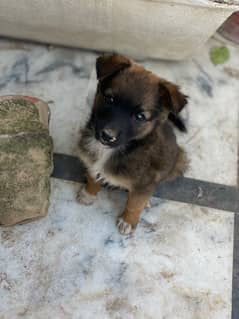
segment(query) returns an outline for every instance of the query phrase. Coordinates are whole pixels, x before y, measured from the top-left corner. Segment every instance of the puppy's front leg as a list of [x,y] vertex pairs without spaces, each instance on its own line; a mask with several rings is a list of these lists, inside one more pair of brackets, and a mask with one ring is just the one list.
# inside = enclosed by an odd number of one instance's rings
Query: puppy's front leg
[[86,192],[94,196],[98,195],[97,194],[101,189],[101,184],[98,182],[87,173],[86,177],[87,179],[86,188]]
[[89,205],[93,204],[94,201],[98,192],[99,192],[101,188],[101,184],[98,182],[96,182],[87,172],[86,179],[86,186],[85,184],[81,184],[77,196],[77,201],[80,203],[85,205]]
[[137,193],[139,192],[132,191],[134,192],[129,192],[128,198],[125,210],[124,211],[117,221],[117,226],[121,234],[126,235],[132,232],[136,227],[140,218],[140,216],[145,207],[146,207],[153,192]]

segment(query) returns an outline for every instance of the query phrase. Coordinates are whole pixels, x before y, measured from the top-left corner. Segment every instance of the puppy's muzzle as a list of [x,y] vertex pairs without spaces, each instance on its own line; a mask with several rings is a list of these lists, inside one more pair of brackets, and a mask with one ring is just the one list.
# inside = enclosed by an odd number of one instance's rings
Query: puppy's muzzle
[[120,133],[113,129],[107,128],[103,129],[102,129],[100,133],[100,141],[104,144],[109,144],[109,145],[113,144],[117,142],[120,135]]

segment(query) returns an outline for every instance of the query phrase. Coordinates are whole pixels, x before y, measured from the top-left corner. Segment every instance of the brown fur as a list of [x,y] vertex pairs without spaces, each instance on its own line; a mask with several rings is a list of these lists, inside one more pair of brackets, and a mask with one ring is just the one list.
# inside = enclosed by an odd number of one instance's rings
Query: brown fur
[[89,122],[81,134],[79,145],[79,155],[86,166],[89,174],[86,191],[94,196],[100,189],[99,182],[127,189],[129,193],[127,205],[118,222],[119,231],[123,234],[127,234],[135,228],[139,220],[140,215],[159,182],[172,179],[183,174],[187,166],[187,158],[183,149],[177,145],[176,138],[171,125],[168,120],[169,112],[179,113],[186,103],[186,97],[181,93],[176,85],[160,78],[127,58],[119,55],[98,57],[96,66],[99,83],[94,103],[92,116],[96,114],[98,109],[104,104],[102,91],[110,90],[116,95],[130,101],[130,105],[141,105],[147,118],[152,115],[160,103],[160,111],[156,117],[151,120],[134,127],[134,139],[124,147],[112,149],[98,142],[94,136],[94,129]]
[[87,178],[86,189],[87,192],[91,195],[97,195],[97,194],[100,190],[101,189],[101,185],[98,181],[98,184],[88,173],[86,177]]

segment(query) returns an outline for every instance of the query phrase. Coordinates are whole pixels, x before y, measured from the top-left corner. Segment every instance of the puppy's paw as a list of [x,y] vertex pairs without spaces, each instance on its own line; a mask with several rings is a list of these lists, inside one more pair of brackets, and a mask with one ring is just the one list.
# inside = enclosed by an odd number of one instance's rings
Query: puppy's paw
[[92,205],[94,202],[96,198],[96,196],[92,195],[87,192],[85,188],[85,184],[81,184],[79,190],[77,194],[76,199],[80,204],[87,205]]
[[132,225],[125,221],[124,220],[122,217],[119,217],[116,224],[120,233],[123,235],[127,235],[133,232],[134,230],[132,226]]
[[150,200],[149,200],[146,205],[145,207],[146,209],[150,209],[152,207],[151,202]]

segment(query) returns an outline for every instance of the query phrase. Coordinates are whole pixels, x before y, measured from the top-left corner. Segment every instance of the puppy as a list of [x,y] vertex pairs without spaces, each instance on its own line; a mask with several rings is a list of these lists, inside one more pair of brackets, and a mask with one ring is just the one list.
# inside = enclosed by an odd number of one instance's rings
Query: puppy
[[96,71],[98,82],[92,113],[87,125],[81,132],[79,143],[79,156],[87,168],[86,185],[82,185],[77,196],[78,201],[86,205],[92,204],[103,183],[124,189],[128,191],[127,205],[117,221],[117,226],[121,234],[127,235],[135,229],[139,221],[141,214],[159,182],[173,179],[183,174],[187,166],[187,157],[182,148],[177,145],[176,138],[172,128],[171,121],[183,131],[186,127],[177,115],[187,103],[186,96],[182,94],[176,85],[161,78],[124,56],[118,54],[99,56],[96,62]]

